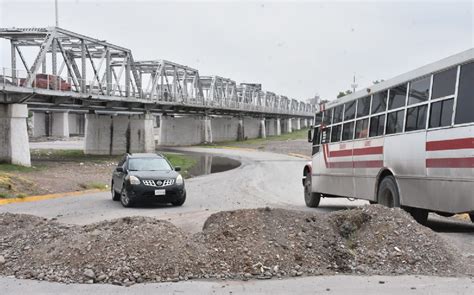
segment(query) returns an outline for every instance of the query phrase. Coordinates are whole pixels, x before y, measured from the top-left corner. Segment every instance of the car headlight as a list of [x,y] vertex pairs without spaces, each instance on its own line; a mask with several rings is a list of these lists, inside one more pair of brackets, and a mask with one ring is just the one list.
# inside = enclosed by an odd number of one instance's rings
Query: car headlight
[[129,179],[130,184],[135,185],[141,184],[140,183],[140,181],[138,177],[134,176],[130,176]]
[[181,175],[179,174],[176,179],[176,183],[177,185],[181,185],[185,182],[184,181]]

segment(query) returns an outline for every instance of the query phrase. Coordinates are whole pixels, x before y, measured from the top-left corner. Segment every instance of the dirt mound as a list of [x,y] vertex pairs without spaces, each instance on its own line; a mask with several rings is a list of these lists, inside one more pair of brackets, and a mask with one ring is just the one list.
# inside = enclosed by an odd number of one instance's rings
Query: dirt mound
[[429,229],[419,225],[404,211],[397,209],[389,209],[377,205],[327,214],[267,208],[222,212],[211,215],[200,233],[190,236],[168,222],[144,217],[129,217],[83,226],[66,225],[34,216],[18,214],[0,214],[0,274],[26,278],[64,282],[102,282],[126,285],[143,282],[176,281],[197,278],[225,278],[242,279],[343,273],[360,274],[401,274],[448,275],[459,274],[460,264],[454,251]]

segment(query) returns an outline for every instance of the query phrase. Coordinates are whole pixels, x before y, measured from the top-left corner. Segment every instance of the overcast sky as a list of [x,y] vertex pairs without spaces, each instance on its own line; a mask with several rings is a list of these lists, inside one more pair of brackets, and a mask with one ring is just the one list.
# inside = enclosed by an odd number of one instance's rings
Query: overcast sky
[[[239,82],[262,83],[264,89],[299,99],[306,99],[318,93],[324,98],[333,99],[340,90],[349,89],[354,73],[360,87],[368,86],[376,79],[387,79],[415,68],[470,48],[474,46],[474,1],[366,2],[336,2],[332,1],[298,2],[243,1],[239,2],[125,1],[69,1],[59,0],[60,27],[132,49],[135,60],[154,59],[166,59],[198,69],[201,75],[218,75],[231,78]],[[54,25],[54,0],[36,1],[0,0],[0,27],[41,27]],[[0,67],[9,67],[9,43],[0,42]]]

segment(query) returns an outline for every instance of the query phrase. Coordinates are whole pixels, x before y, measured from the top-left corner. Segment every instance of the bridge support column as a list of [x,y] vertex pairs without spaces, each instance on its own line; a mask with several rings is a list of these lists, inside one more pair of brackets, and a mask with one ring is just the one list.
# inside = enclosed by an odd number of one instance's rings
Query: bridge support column
[[28,114],[27,105],[21,104],[0,104],[0,162],[4,162],[14,164],[25,166],[31,166],[31,162],[27,128],[27,120]]
[[291,133],[292,131],[292,119],[290,118],[286,119],[284,119],[283,124],[283,129],[282,133]]
[[282,119],[279,118],[275,119],[275,134],[276,136],[280,136],[281,134],[281,120]]
[[[295,131],[296,130],[301,130],[301,122],[300,120],[302,119],[298,118],[295,118],[292,123],[292,125]],[[294,125],[293,123],[294,121]]]
[[67,112],[53,112],[51,116],[51,122],[52,126],[51,127],[51,134],[53,137],[57,137],[68,138],[69,136],[69,119],[68,117],[69,113]]
[[245,133],[244,126],[244,122],[242,118],[239,118],[237,130],[237,139],[238,141],[242,141],[245,140]]
[[150,114],[127,116],[123,115],[113,116],[109,115],[87,114],[86,117],[85,139],[84,150],[85,154],[100,155],[119,155],[127,152],[131,153],[146,152],[155,152],[155,146],[153,128],[153,118]]
[[205,143],[212,143],[213,141],[212,126],[212,122],[210,117],[206,116],[202,121],[202,133],[203,131],[202,138],[202,142]]
[[304,128],[308,128],[308,121],[305,117],[305,119],[301,119],[302,121],[302,127]]
[[266,138],[266,127],[265,120],[263,117],[260,121],[259,132],[259,138]]

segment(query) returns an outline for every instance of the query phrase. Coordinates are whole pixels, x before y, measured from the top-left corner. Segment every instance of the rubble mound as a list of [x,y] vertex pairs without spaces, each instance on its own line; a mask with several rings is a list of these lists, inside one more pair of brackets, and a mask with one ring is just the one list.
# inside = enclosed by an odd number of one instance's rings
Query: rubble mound
[[82,226],[62,224],[55,221],[29,215],[4,213],[0,215],[0,275],[70,283],[111,283],[121,285],[130,285],[136,283],[186,280],[195,278],[234,279],[268,279],[275,277],[333,274],[377,274],[381,275],[412,274],[447,276],[461,274],[463,269],[458,254],[431,230],[418,224],[403,210],[385,208],[377,204],[356,209],[327,213],[265,208],[219,212],[209,217],[200,233],[189,235],[168,222],[146,217],[128,217]]

